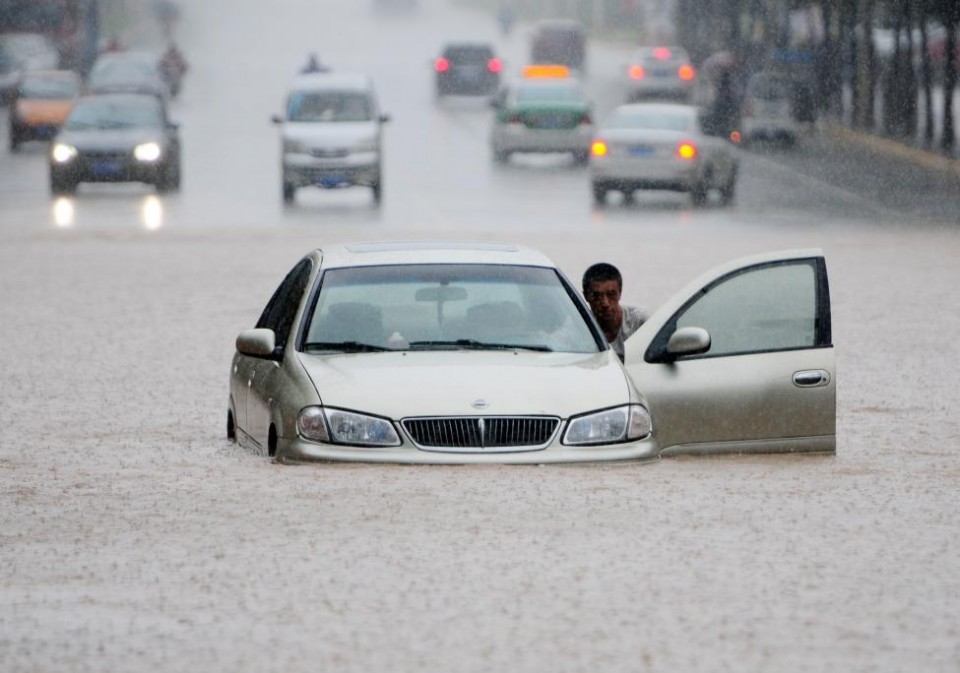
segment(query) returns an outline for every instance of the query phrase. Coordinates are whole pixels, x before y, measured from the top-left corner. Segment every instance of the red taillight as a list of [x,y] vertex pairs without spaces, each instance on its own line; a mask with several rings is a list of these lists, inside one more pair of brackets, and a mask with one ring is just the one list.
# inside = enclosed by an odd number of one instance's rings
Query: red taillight
[[590,114],[588,113],[583,113],[579,121],[580,124],[593,124],[592,119]]
[[678,76],[681,80],[688,81],[693,80],[695,76],[695,71],[693,67],[689,65],[685,64],[678,67]]
[[653,49],[652,53],[653,57],[659,60],[666,60],[671,57],[671,53],[669,48],[663,47],[658,47]]
[[591,154],[594,156],[605,156],[608,152],[608,148],[605,142],[599,139],[594,139],[591,145]]
[[731,141],[736,144],[740,143],[742,139],[741,133],[737,130],[730,131],[729,137]]
[[643,67],[639,65],[631,65],[628,69],[628,74],[630,78],[635,79],[642,79],[645,75],[645,71]]
[[692,159],[696,157],[698,152],[696,145],[690,141],[682,141],[677,144],[676,150],[676,154],[679,158],[688,159]]
[[502,68],[502,63],[500,59],[496,58],[490,58],[487,63],[488,70],[492,73],[497,73],[501,72]]
[[522,123],[521,115],[515,112],[510,114],[507,118],[507,123]]
[[449,68],[449,62],[446,58],[440,57],[434,60],[434,68],[436,72],[446,72]]

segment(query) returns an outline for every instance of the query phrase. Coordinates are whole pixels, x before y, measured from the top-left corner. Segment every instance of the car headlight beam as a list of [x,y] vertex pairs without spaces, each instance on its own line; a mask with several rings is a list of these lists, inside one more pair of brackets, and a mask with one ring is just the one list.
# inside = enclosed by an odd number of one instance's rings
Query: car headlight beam
[[305,438],[313,441],[358,446],[378,447],[399,446],[401,441],[392,423],[386,419],[337,409],[312,406],[302,409],[298,416],[297,423],[298,432]]
[[607,444],[633,441],[645,437],[651,433],[652,425],[649,413],[643,406],[635,404],[589,413],[570,419],[562,442],[567,445],[588,445]]

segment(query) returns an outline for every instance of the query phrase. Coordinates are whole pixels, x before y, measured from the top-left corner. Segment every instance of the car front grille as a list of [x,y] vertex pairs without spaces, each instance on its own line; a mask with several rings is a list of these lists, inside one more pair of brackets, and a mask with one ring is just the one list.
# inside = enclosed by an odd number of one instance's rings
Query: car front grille
[[557,417],[534,416],[510,417],[443,417],[406,419],[402,421],[403,427],[416,445],[425,450],[435,450],[468,452],[537,450],[547,445],[555,434],[560,422]]

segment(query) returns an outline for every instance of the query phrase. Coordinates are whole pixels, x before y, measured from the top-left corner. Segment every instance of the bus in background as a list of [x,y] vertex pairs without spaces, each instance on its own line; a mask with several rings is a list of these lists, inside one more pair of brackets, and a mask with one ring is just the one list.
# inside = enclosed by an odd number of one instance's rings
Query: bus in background
[[96,0],[0,0],[0,33],[41,33],[55,45],[60,55],[60,67],[86,74],[97,56],[100,36],[100,3]]

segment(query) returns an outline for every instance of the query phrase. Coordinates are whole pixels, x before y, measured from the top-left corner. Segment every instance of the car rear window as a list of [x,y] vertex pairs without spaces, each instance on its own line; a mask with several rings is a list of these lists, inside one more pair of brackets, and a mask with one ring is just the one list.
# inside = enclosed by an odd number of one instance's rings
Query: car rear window
[[27,78],[19,85],[19,93],[22,98],[33,99],[61,100],[76,97],[79,92],[79,81],[69,78]]
[[494,56],[490,48],[481,46],[451,46],[444,50],[444,57],[452,62],[459,63],[484,63]]
[[547,102],[585,102],[585,95],[581,86],[575,82],[563,81],[529,82],[518,86],[516,93],[516,101],[522,103]]

